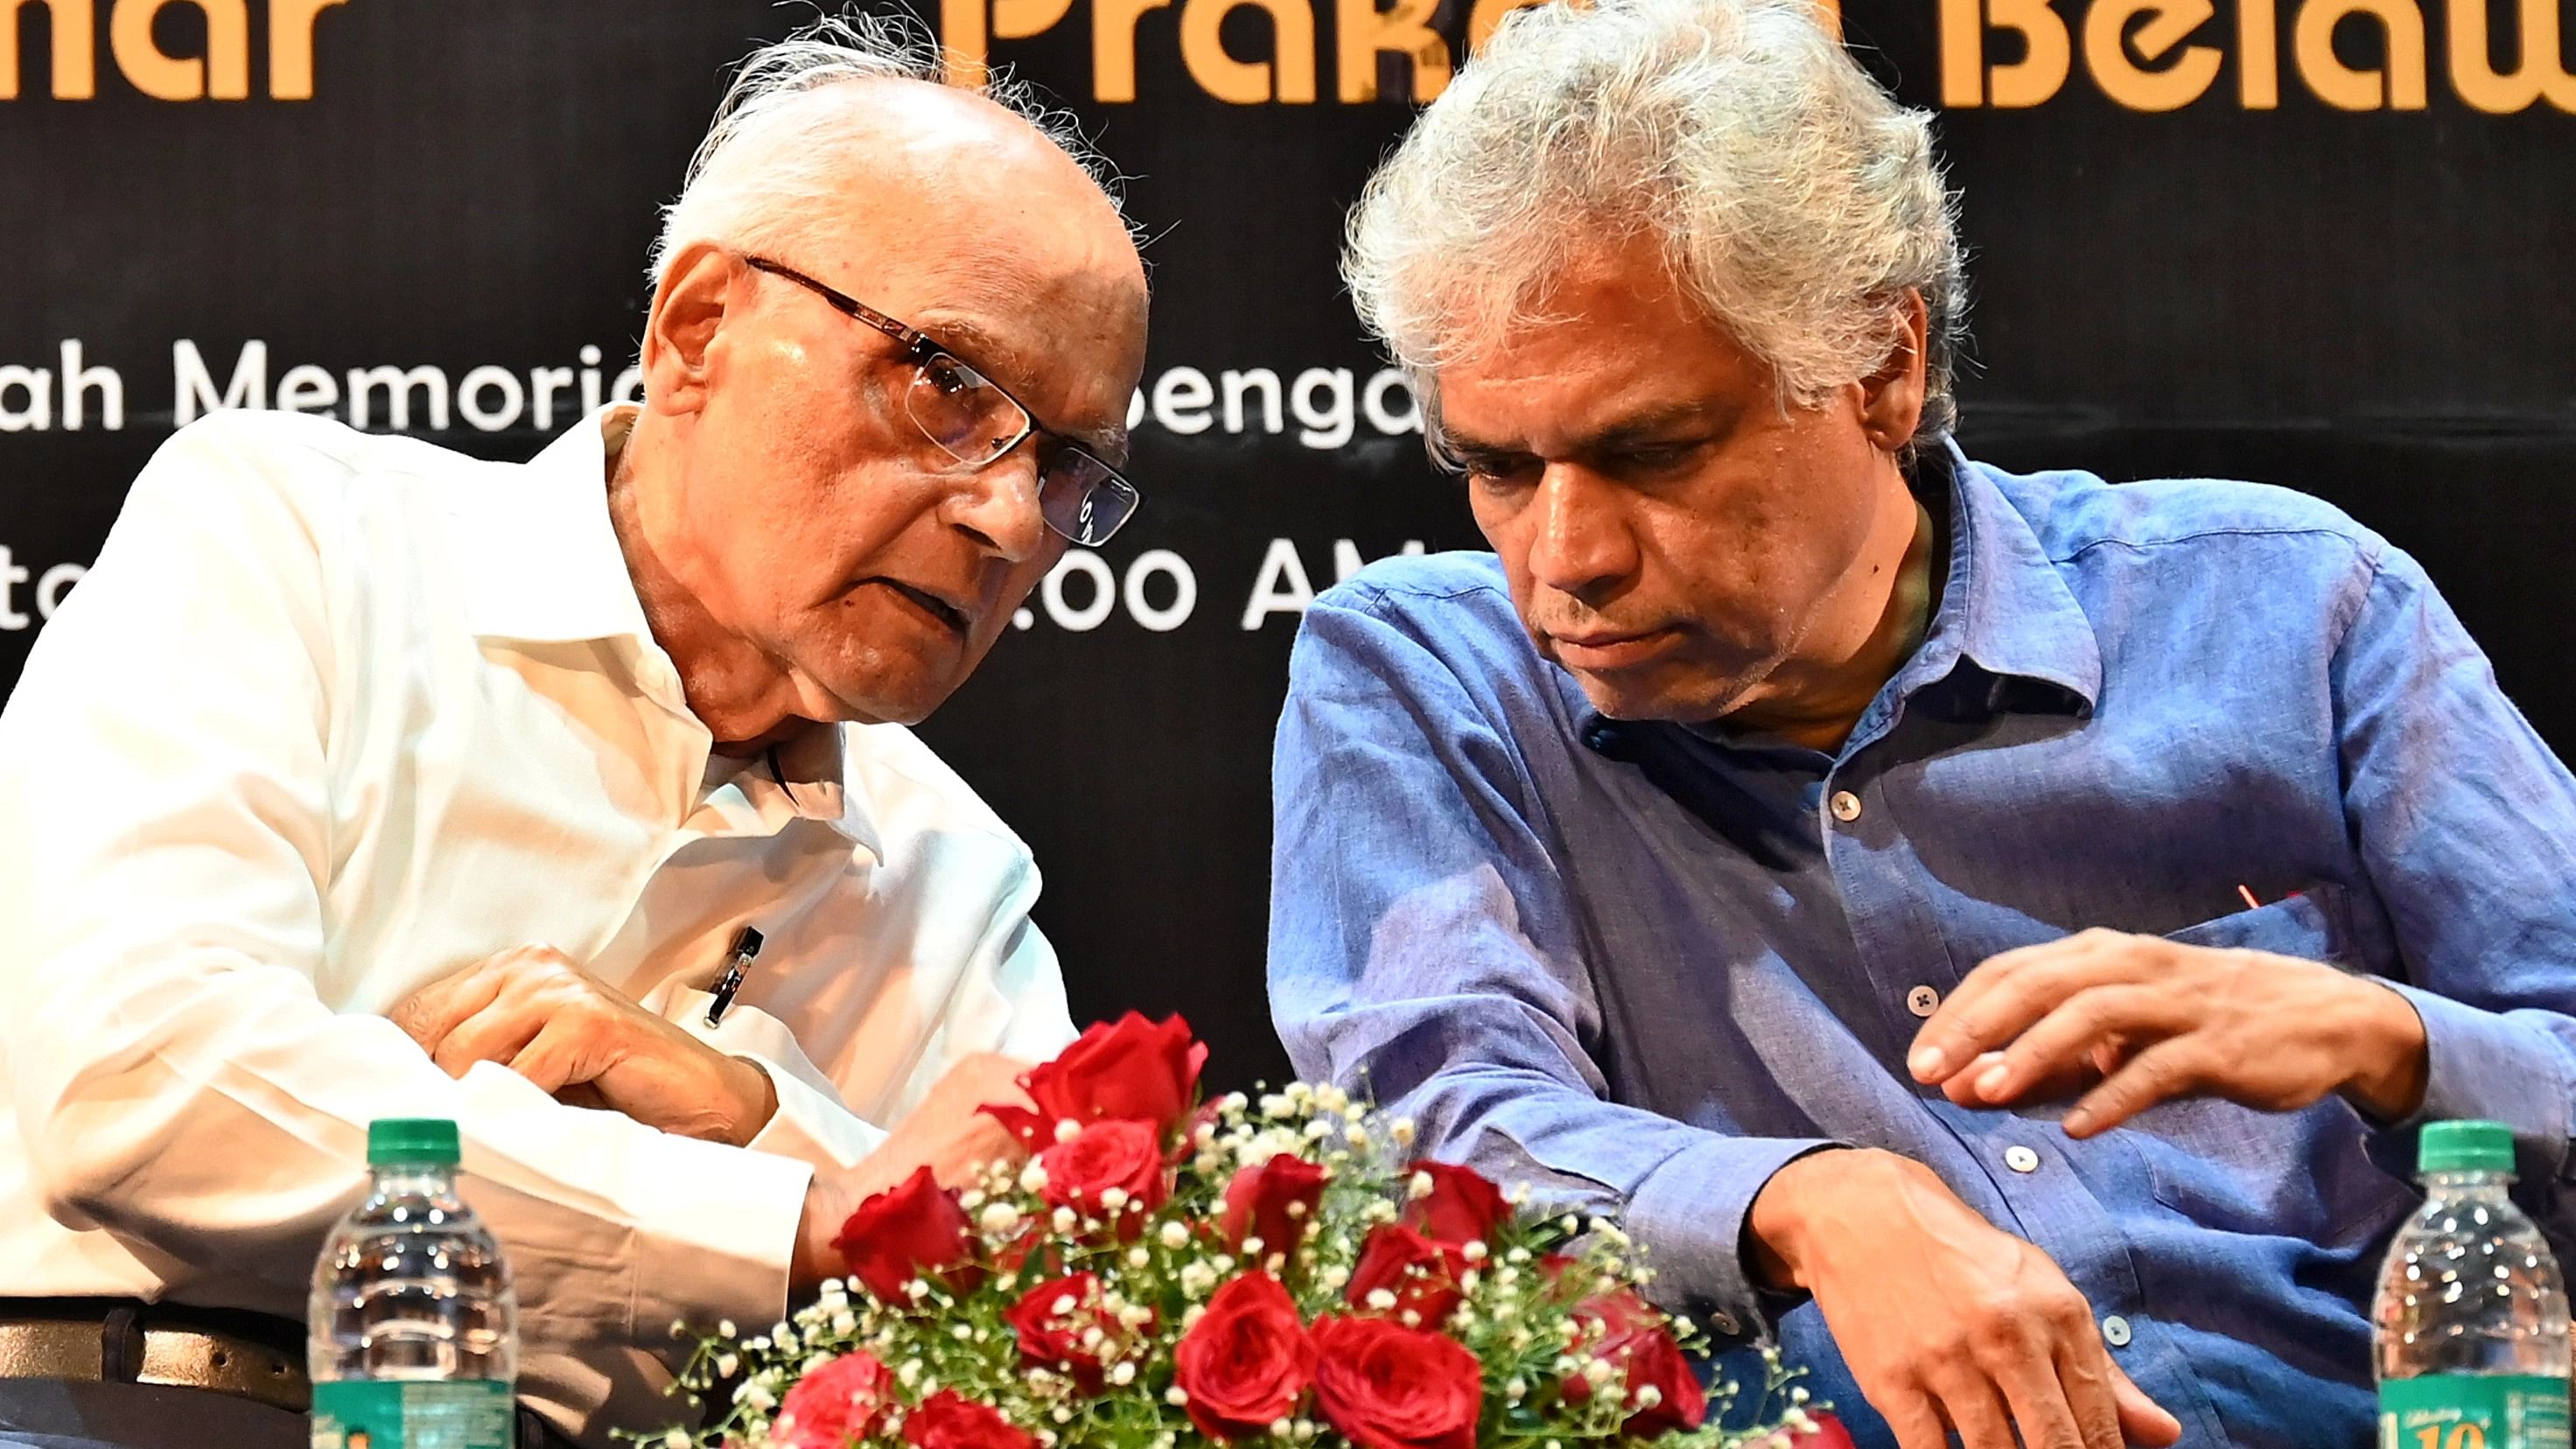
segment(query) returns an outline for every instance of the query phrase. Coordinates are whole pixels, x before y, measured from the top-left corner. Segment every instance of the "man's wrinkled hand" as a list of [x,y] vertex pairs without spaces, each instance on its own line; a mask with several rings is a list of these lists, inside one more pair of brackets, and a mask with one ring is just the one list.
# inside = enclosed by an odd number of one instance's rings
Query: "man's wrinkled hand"
[[762,1068],[703,1043],[672,1023],[641,1008],[550,946],[525,946],[500,953],[428,987],[396,1006],[389,1015],[445,1071],[460,1078],[475,1062],[488,1061],[507,1067],[569,1104],[607,1107],[663,1131],[741,1146],[752,1140],[776,1110],[775,1088]]
[[878,1147],[848,1171],[818,1175],[809,1190],[790,1279],[799,1292],[843,1271],[838,1253],[829,1246],[849,1214],[868,1197],[898,1185],[926,1165],[943,1186],[965,1187],[993,1162],[1020,1163],[1028,1153],[1016,1137],[980,1110],[985,1104],[1033,1107],[1017,1081],[1031,1063],[985,1052],[961,1058],[946,1071],[914,1109],[903,1117]]
[[2045,1252],[1987,1223],[1924,1166],[1893,1154],[1845,1148],[1813,1154],[1783,1167],[1755,1198],[1748,1226],[1754,1258],[1775,1285],[1809,1291],[1863,1394],[1890,1424],[1904,1449],[1942,1449],[1953,1430],[1967,1449],[2121,1449],[2126,1442],[2162,1447],[2178,1440],[2180,1424],[2136,1387],[2109,1356],[2086,1300]]
[[2063,1119],[2067,1133],[2081,1138],[2109,1130],[2160,1101],[2211,1095],[2263,1110],[2299,1110],[2337,1092],[2383,1121],[2401,1120],[2421,1105],[2428,1064],[2423,1026],[2411,1003],[2384,984],[2320,963],[2266,952],[2185,945],[2159,937],[2093,930],[1998,955],[1977,966],[1919,1030],[1908,1060],[1914,1076],[1962,1105],[2000,1107],[2083,1094]]

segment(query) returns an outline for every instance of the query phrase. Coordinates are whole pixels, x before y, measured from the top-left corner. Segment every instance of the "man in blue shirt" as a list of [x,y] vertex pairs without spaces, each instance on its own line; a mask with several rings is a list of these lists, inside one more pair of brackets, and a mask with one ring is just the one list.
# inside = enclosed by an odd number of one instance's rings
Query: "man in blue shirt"
[[2576,1049],[2576,791],[2413,560],[2323,503],[2257,485],[2004,475],[1950,444],[1949,359],[1961,319],[1958,245],[1921,116],[1895,106],[1813,24],[1808,0],[1599,0],[1520,12],[1425,115],[1355,214],[1347,270],[1364,315],[1408,368],[1493,552],[1385,562],[1317,601],[1301,630],[1277,746],[1272,985],[1276,1021],[1302,1074],[1359,1084],[1418,1121],[1429,1151],[1623,1219],[1653,1255],[1661,1298],[1738,1342],[1774,1329],[1867,1444],[2038,1445],[2353,1445],[2371,1438],[2369,1299],[2380,1251],[2408,1204],[2412,1128],[2435,1117],[2496,1117],[2516,1129],[2526,1202],[2565,1252]]

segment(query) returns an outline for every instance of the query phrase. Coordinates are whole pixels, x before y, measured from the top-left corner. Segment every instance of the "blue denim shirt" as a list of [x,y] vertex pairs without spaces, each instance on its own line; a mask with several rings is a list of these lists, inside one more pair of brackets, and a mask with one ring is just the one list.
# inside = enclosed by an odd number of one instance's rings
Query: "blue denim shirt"
[[2203,480],[2111,485],[2081,472],[2007,476],[1950,452],[1923,475],[1949,494],[1949,572],[1929,633],[1833,754],[1602,717],[1521,631],[1497,559],[1472,553],[1383,561],[1318,599],[1301,628],[1276,747],[1271,989],[1276,1023],[1302,1075],[1360,1085],[1419,1122],[1430,1151],[1564,1200],[1618,1211],[1651,1251],[1663,1300],[1742,1337],[1774,1329],[1869,1444],[1893,1441],[1853,1388],[1815,1308],[1757,1293],[1739,1253],[1746,1207],[1778,1165],[1825,1142],[1878,1146],[1924,1161],[1989,1220],[2047,1250],[2091,1302],[2122,1365],[2204,1445],[2358,1445],[2372,1438],[2368,1306],[2384,1241],[2411,1201],[2411,1122],[2374,1127],[2339,1099],[2280,1115],[2207,1099],[2164,1104],[2094,1141],[2068,1139],[2057,1107],[1970,1111],[1911,1081],[1901,1063],[1922,1015],[1990,955],[2095,925],[2330,961],[2395,983],[2422,1012],[2431,1050],[2425,1119],[2492,1116],[2516,1128],[2526,1203],[2568,1257],[2576,1012],[2576,784],[2498,688],[2486,660],[2413,560],[2326,504],[2275,488]]

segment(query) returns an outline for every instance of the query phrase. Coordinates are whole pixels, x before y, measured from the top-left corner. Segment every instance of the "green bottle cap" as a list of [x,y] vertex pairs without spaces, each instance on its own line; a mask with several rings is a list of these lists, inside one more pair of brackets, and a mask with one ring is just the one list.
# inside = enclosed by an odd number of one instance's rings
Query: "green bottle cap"
[[377,1119],[370,1124],[368,1139],[369,1166],[416,1165],[456,1166],[460,1159],[459,1133],[454,1121],[443,1119]]
[[2423,1127],[2419,1140],[2418,1172],[2426,1173],[2483,1171],[2510,1173],[2516,1168],[2512,1130],[2503,1123],[2479,1120],[2436,1122]]

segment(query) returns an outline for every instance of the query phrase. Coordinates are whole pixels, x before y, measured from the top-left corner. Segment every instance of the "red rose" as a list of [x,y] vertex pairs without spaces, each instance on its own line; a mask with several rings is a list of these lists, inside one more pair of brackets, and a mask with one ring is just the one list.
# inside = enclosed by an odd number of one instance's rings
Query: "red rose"
[[773,1437],[793,1449],[843,1449],[850,1441],[870,1436],[890,1398],[891,1374],[879,1360],[866,1352],[853,1352],[832,1358],[820,1367],[807,1371],[786,1394]]
[[1093,1122],[1072,1139],[1049,1147],[1035,1159],[1047,1177],[1040,1196],[1048,1203],[1107,1220],[1110,1214],[1103,1197],[1112,1188],[1125,1192],[1124,1214],[1119,1220],[1119,1237],[1131,1237],[1142,1227],[1145,1217],[1164,1202],[1170,1188],[1155,1127],[1143,1121],[1118,1120]]
[[[1651,1386],[1657,1390],[1657,1403],[1637,1407],[1621,1426],[1630,1436],[1651,1437],[1676,1429],[1697,1428],[1705,1418],[1705,1393],[1661,1315],[1634,1292],[1624,1288],[1586,1300],[1573,1311],[1576,1318],[1591,1324],[1597,1336],[1588,1341],[1585,1351],[1610,1363],[1626,1387],[1629,1403],[1635,1404],[1642,1389]],[[1580,1374],[1569,1374],[1561,1381],[1560,1392],[1567,1401],[1579,1404],[1589,1401],[1594,1386]]]
[[857,1279],[882,1303],[903,1308],[913,1302],[904,1292],[905,1283],[917,1277],[927,1277],[964,1262],[972,1252],[972,1227],[955,1194],[940,1188],[926,1165],[898,1187],[870,1196],[850,1215],[833,1244]]
[[920,1449],[1037,1449],[1037,1441],[993,1408],[964,1399],[953,1390],[943,1389],[909,1412],[902,1427],[902,1439]]
[[994,1104],[983,1109],[1032,1146],[1053,1141],[1056,1124],[1067,1119],[1081,1124],[1123,1118],[1152,1124],[1158,1142],[1186,1119],[1196,1098],[1198,1077],[1207,1055],[1206,1045],[1192,1041],[1187,1023],[1176,1014],[1155,1025],[1132,1010],[1113,1024],[1095,1024],[1054,1059],[1035,1068],[1021,1080],[1037,1110]]
[[1424,1161],[1413,1164],[1412,1172],[1429,1175],[1433,1187],[1427,1196],[1408,1200],[1403,1216],[1404,1223],[1434,1240],[1456,1244],[1489,1240],[1494,1230],[1511,1216],[1512,1210],[1501,1191],[1481,1175],[1463,1166]]
[[1193,1423],[1209,1437],[1228,1440],[1267,1434],[1273,1422],[1290,1415],[1313,1380],[1316,1352],[1282,1283],[1267,1273],[1249,1272],[1226,1283],[1210,1298],[1205,1311],[1174,1348],[1174,1383],[1187,1394],[1185,1409]]
[[[1436,1327],[1448,1317],[1465,1295],[1459,1281],[1469,1265],[1459,1247],[1435,1242],[1400,1224],[1380,1224],[1364,1240],[1347,1288],[1347,1300],[1355,1307],[1372,1312],[1416,1314],[1419,1326]],[[1391,1307],[1370,1304],[1370,1295],[1381,1288],[1395,1297]]]
[[[1003,1316],[1015,1332],[1024,1364],[1069,1373],[1084,1393],[1097,1394],[1103,1385],[1101,1351],[1105,1341],[1120,1341],[1130,1330],[1102,1308],[1097,1278],[1090,1273],[1076,1273],[1042,1283],[1026,1292]],[[1085,1345],[1086,1332],[1097,1327],[1101,1335]]]
[[1323,1167],[1290,1153],[1279,1153],[1260,1166],[1241,1169],[1225,1189],[1221,1229],[1228,1246],[1239,1251],[1247,1238],[1259,1238],[1265,1262],[1272,1253],[1288,1254],[1291,1261],[1321,1198],[1327,1174]]
[[1317,1352],[1316,1395],[1321,1416],[1360,1449],[1473,1449],[1481,1407],[1482,1383],[1479,1363],[1462,1345],[1437,1333],[1405,1328],[1385,1319],[1323,1317],[1312,1330]]

